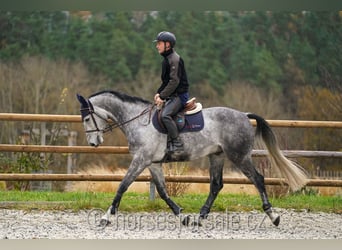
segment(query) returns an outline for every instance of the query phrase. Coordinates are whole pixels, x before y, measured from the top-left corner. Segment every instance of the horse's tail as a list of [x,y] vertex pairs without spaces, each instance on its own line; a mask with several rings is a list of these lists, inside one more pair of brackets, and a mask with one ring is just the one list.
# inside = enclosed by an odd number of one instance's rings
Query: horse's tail
[[247,116],[251,119],[255,119],[257,123],[256,133],[256,137],[259,138],[261,137],[267,148],[270,154],[269,158],[273,167],[280,173],[282,177],[284,177],[290,187],[293,191],[297,190],[303,187],[307,182],[307,176],[304,169],[302,167],[286,158],[280,150],[275,136],[272,130],[266,120],[259,116],[254,114],[248,113]]

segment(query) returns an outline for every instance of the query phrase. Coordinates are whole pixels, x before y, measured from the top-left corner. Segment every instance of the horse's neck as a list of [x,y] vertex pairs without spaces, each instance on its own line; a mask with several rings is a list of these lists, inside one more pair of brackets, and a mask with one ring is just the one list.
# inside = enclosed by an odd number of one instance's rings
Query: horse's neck
[[124,102],[118,98],[113,97],[113,98],[107,97],[110,99],[102,98],[98,98],[94,99],[95,105],[96,105],[102,108],[112,115],[112,118],[118,123],[124,123],[130,120],[141,113],[144,109],[146,109],[148,105],[143,103]]
[[125,119],[125,111],[122,111],[122,108],[120,108],[125,106],[116,104],[113,100],[105,98],[99,98],[97,97],[92,100],[91,100],[94,105],[100,108],[105,110],[111,117],[115,122],[120,123]]
[[116,111],[112,111],[113,115],[117,117],[117,122],[120,124],[125,124],[122,126],[120,126],[120,130],[122,131],[126,138],[128,142],[129,147],[133,150],[132,145],[134,146],[140,139],[141,133],[137,133],[139,127],[141,126],[140,117],[143,111],[148,108],[148,104],[144,103],[139,103],[123,102],[119,102],[121,103],[115,102],[113,106]]

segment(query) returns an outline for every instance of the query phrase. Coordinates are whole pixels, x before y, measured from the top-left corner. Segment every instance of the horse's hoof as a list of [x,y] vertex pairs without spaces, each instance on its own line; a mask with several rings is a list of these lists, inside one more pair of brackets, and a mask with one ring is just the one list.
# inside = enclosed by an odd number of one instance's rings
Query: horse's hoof
[[191,226],[196,227],[202,227],[202,223],[198,220],[199,221],[193,221],[191,224]]
[[189,215],[185,217],[182,222],[182,225],[187,226],[189,225],[190,219],[190,215]]
[[278,226],[280,222],[280,216],[279,215],[275,218],[276,219],[272,221],[275,226]]
[[117,208],[113,207],[115,206],[112,206],[110,211],[111,215],[115,215],[117,211]]
[[101,219],[99,225],[97,226],[104,228],[110,224],[112,223],[108,220],[106,219]]
[[202,219],[207,219],[208,218],[208,214],[210,213],[200,213],[199,218]]
[[280,216],[278,214],[274,213],[272,207],[269,207],[269,208],[265,210],[266,214],[268,215],[272,222],[275,226],[278,226],[280,222]]

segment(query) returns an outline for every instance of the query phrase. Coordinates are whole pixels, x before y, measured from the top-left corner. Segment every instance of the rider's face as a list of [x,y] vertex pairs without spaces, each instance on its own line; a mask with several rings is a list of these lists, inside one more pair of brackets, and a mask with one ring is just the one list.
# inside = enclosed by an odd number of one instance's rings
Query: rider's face
[[161,41],[157,41],[156,46],[157,49],[160,54],[168,50],[169,48],[170,50],[170,43],[168,42]]

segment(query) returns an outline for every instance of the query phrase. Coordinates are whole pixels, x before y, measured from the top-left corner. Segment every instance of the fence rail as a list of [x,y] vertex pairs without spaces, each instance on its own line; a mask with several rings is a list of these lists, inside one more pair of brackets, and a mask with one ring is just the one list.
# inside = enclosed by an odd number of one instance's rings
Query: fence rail
[[[63,115],[41,114],[30,114],[8,113],[0,113],[0,120],[23,121],[51,122],[81,122],[81,115]],[[289,127],[306,128],[310,127],[311,128],[342,128],[342,122],[338,121],[316,121],[294,120],[267,120],[270,126],[277,127]],[[251,119],[251,123],[255,126],[257,121]]]
[[[128,154],[129,150],[127,146],[102,146],[97,148],[88,146],[62,146],[40,145],[18,145],[4,144],[0,144],[0,151],[5,152],[25,152],[64,153],[85,153],[108,154]],[[332,151],[315,151],[293,150],[283,150],[282,152],[286,157],[293,158],[303,157],[308,158],[320,157],[325,158],[342,158],[342,152]],[[259,157],[263,157],[268,155],[268,151],[264,150],[252,150],[252,156]]]
[[[35,174],[0,174],[0,181],[121,181],[125,175],[99,174]],[[210,177],[206,176],[185,176],[166,176],[165,179],[168,182],[195,183],[210,183]],[[342,187],[342,180],[331,180],[313,179],[309,179],[306,186],[327,187]],[[223,177],[223,182],[226,184],[252,184],[250,180],[246,178],[228,177]],[[265,178],[265,185],[287,185],[284,179],[278,178]],[[135,181],[140,182],[150,182],[152,178],[148,175],[142,175],[137,177]]]
[[129,154],[128,146],[103,146],[99,147],[81,146],[62,146],[40,145],[18,145],[4,144],[0,144],[0,151],[5,152],[41,152],[48,153],[46,152],[53,153],[80,153],[113,154]]

